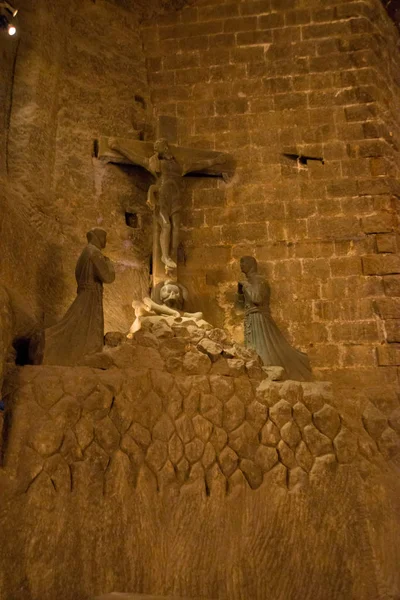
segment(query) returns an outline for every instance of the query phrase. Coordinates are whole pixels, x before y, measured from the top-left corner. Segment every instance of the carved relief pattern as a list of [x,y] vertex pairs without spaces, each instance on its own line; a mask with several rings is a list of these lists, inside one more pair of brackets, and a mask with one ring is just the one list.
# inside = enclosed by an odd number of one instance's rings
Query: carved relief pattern
[[14,458],[21,492],[33,493],[38,486],[48,488],[53,494],[68,493],[76,487],[101,486],[107,495],[121,475],[136,486],[139,480],[147,481],[161,491],[168,487],[180,488],[200,480],[207,494],[216,487],[229,494],[240,484],[256,490],[267,480],[291,491],[307,488],[314,472],[358,461],[363,468],[379,451],[388,459],[396,459],[400,450],[399,408],[394,409],[388,418],[372,405],[366,407],[362,418],[365,429],[364,437],[353,431],[334,406],[330,385],[325,383],[274,382],[266,380],[261,383],[238,369],[230,375],[210,374],[173,374],[166,371],[126,369],[102,371],[84,367],[76,369],[53,367],[24,368],[21,375],[21,386],[14,396],[14,414],[19,415],[14,438],[24,441],[20,446],[11,439],[9,451]]

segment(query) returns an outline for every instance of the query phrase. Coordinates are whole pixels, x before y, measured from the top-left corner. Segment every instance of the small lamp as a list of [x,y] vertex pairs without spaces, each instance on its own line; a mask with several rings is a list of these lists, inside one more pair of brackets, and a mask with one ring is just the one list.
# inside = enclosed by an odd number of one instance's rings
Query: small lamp
[[0,1],[0,29],[5,29],[10,36],[14,36],[17,32],[17,28],[12,21],[16,16],[18,12],[18,9],[16,9],[7,2],[3,1]]

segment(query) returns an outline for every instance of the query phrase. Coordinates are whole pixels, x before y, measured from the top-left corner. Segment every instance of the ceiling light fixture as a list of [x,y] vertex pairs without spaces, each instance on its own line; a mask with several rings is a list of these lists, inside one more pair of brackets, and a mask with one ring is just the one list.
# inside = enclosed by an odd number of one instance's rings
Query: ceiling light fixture
[[18,9],[16,9],[7,2],[3,1],[0,1],[0,29],[3,29],[7,31],[8,35],[13,36],[17,33],[17,29],[15,25],[12,21],[16,16],[18,12]]

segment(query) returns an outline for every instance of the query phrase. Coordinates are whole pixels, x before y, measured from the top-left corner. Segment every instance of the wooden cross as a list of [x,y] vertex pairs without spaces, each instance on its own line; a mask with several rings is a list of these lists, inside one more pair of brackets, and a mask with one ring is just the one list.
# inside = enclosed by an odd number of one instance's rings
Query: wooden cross
[[149,188],[147,204],[153,209],[153,290],[158,283],[168,278],[176,278],[178,236],[180,223],[180,213],[183,178],[187,175],[223,177],[226,181],[233,175],[234,169],[233,159],[229,154],[206,150],[187,148],[168,144],[167,140],[161,139],[154,143],[137,139],[110,138],[102,137],[95,144],[95,153],[97,158],[103,162],[127,165],[137,165],[145,169],[155,177],[156,183]]

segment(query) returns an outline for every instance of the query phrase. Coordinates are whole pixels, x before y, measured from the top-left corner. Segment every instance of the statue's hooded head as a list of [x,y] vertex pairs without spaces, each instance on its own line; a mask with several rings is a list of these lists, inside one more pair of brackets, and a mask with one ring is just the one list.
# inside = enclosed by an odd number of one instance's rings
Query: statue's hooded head
[[251,256],[245,256],[241,257],[240,262],[241,271],[247,275],[248,274],[252,272],[257,272],[257,262],[255,258]]
[[159,138],[154,144],[154,150],[158,155],[159,158],[168,158],[172,156],[168,141],[164,138]]
[[100,228],[93,228],[87,232],[86,236],[89,243],[101,249],[104,249],[106,245],[106,241],[107,235],[106,231]]

